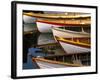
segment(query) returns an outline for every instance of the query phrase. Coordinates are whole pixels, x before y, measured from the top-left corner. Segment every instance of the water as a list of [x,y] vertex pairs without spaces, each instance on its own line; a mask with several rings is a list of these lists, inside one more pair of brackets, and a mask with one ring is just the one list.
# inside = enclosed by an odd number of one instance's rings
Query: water
[[37,30],[36,23],[24,23],[24,28],[23,26],[24,32],[34,31]]
[[[26,34],[23,34],[23,69],[34,69],[39,68],[35,61],[32,61],[32,57],[43,56],[48,56],[47,52],[43,51],[45,49],[36,47],[38,46],[51,43],[55,43],[55,41],[52,34],[51,33],[41,34],[35,30],[37,30],[36,24],[35,23],[33,24],[24,24],[24,33]],[[32,32],[31,34],[29,33]]]
[[34,62],[32,62],[32,57],[43,56],[48,56],[48,55],[44,50],[43,52],[43,48],[38,48],[35,46],[42,45],[50,43],[55,43],[55,39],[54,41],[52,37],[48,37],[49,35],[49,34],[45,36],[45,35],[42,34],[42,35],[38,33],[32,33],[34,34],[30,34],[24,35],[23,40],[23,69],[33,69],[38,68],[38,65]]

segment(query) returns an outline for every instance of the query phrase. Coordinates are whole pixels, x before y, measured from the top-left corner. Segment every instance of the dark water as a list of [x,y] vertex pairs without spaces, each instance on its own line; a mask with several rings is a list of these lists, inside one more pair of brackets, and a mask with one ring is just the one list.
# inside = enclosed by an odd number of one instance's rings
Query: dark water
[[[33,24],[24,24],[24,32],[26,33],[27,31],[27,34],[23,34],[23,69],[34,69],[39,68],[37,64],[35,63],[37,62],[32,61],[32,57],[43,56],[47,56],[47,53],[42,51],[44,50],[36,47],[38,45],[39,45],[53,42],[54,44],[55,40],[53,39],[53,35],[49,33],[48,35],[48,33],[44,34],[40,34],[39,32],[35,31],[36,29],[37,28],[35,23]],[[30,34],[28,34],[28,32],[33,32]]]
[[[24,59],[23,59],[23,62],[26,62],[28,60],[26,58],[28,52],[28,48],[30,48],[33,45],[35,47],[36,44],[37,44],[37,37],[38,37],[38,34],[26,34],[26,35],[24,35],[24,37],[23,37],[23,57]],[[34,44],[34,45],[33,44]]]
[[43,56],[41,57],[48,56],[48,54],[47,53],[42,50],[44,49],[38,48],[35,46],[40,45],[42,44],[42,45],[47,43],[54,42],[53,38],[51,37],[48,38],[48,36],[51,36],[53,34],[49,35],[51,34],[45,34],[47,35],[43,34],[41,36],[41,34],[37,32],[38,33],[29,34],[25,34],[23,37],[23,69],[32,69],[39,68],[37,64],[35,63],[37,62],[32,62],[32,57]]

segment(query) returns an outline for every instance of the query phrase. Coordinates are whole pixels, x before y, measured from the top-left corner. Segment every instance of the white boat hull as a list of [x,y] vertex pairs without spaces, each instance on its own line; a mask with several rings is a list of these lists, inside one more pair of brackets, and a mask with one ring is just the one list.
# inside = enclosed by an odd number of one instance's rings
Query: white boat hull
[[65,62],[61,62],[53,60],[46,59],[42,58],[36,58],[32,60],[35,60],[37,64],[41,69],[52,68],[58,68],[71,67],[80,67],[82,65],[78,64],[74,64]]
[[46,62],[38,61],[36,61],[37,65],[42,69],[51,68],[61,68],[68,67],[63,65],[58,64],[54,64]]
[[23,19],[24,23],[34,23],[36,20],[36,18],[30,16],[24,15],[23,14]]
[[39,32],[44,33],[49,33],[47,32],[51,33],[52,32],[51,28],[52,30],[52,27],[62,27],[60,25],[48,24],[49,23],[38,22],[37,20],[36,25],[37,23],[37,27],[39,31]]
[[81,53],[90,52],[92,50],[89,48],[83,47],[76,45],[70,44],[65,42],[59,41],[60,44],[66,53],[68,54]]
[[52,30],[53,32],[54,37],[57,36],[58,37],[67,38],[71,38],[78,37],[76,38],[83,37],[90,37],[90,34],[88,33],[82,32],[78,32],[66,30],[62,30],[53,28]]

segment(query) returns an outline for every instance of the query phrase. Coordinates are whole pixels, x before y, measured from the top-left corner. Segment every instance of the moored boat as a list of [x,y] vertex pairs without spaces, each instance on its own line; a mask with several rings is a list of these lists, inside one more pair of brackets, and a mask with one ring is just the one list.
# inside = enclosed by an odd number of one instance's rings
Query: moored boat
[[[39,32],[45,33],[50,32],[51,32],[51,28],[53,27],[57,27],[70,26],[85,26],[90,25],[91,21],[91,19],[90,14],[80,13],[68,13],[68,15],[65,14],[67,13],[63,13],[63,14],[59,12],[55,13],[49,12],[50,13],[45,12],[47,13],[43,12],[45,13],[38,13],[30,12],[26,13],[28,12],[25,13],[24,11],[23,16],[24,20],[27,20],[23,22],[29,22],[27,23],[36,21]],[[29,19],[31,20],[28,20]]]
[[62,27],[60,25],[50,24],[44,22],[36,21],[37,27],[39,32],[44,33],[51,33],[52,32],[51,28],[54,27]]
[[83,37],[77,38],[78,37],[74,38],[65,38],[59,37],[55,37],[58,42],[62,47],[66,53],[67,54],[74,54],[79,53],[90,52],[91,50],[91,43],[90,38]]
[[57,19],[61,18],[62,19],[67,19],[65,18],[70,19],[76,18],[74,19],[83,18],[83,19],[86,18],[90,18],[90,14],[88,13],[80,13],[66,12],[55,12],[57,13],[53,12],[49,11],[51,12],[45,12],[45,11],[41,13],[36,13],[33,11],[34,12],[30,11],[32,12],[24,12],[23,15],[31,16],[31,17],[44,18],[48,18]]
[[37,27],[39,31],[40,32],[44,33],[49,32],[51,32],[51,29],[54,28],[60,27],[64,27],[75,26],[73,27],[82,26],[83,27],[90,26],[91,21],[89,20],[91,19],[87,20],[79,20],[81,19],[77,20],[73,20],[63,19],[50,19],[38,18],[36,21]]
[[64,62],[51,60],[42,58],[33,58],[33,61],[36,61],[37,65],[42,69],[51,68],[58,68],[71,67],[81,67],[83,65],[77,64],[68,63],[66,62],[67,63]]
[[66,26],[64,25],[71,26],[86,26],[91,24],[91,18],[86,19],[88,18],[84,19],[80,19],[82,18],[76,19],[63,19],[57,18],[59,19],[46,18],[37,18],[37,21],[40,22],[51,24],[58,25]]
[[84,27],[76,26],[78,27],[72,26],[68,27],[64,27],[52,28],[53,35],[56,40],[55,35],[56,37],[69,38],[75,38],[76,37],[78,38],[85,37],[83,38],[90,37],[90,27]]

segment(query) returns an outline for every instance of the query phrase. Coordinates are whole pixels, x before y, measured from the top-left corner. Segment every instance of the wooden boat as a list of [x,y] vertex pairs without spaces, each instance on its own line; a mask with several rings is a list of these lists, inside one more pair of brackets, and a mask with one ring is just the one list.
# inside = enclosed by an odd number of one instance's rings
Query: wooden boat
[[86,14],[88,15],[84,14],[80,13],[80,15],[78,12],[78,16],[76,13],[76,16],[74,12],[72,16],[72,12],[70,16],[70,14],[68,15],[64,14],[66,13],[61,14],[60,12],[56,14],[57,13],[49,13],[51,12],[47,13],[43,12],[45,13],[32,13],[34,12],[25,13],[24,11],[23,15],[32,17],[35,18],[33,17],[37,18],[36,21],[37,26],[39,31],[40,32],[44,33],[51,32],[51,28],[54,27],[61,27],[66,25],[67,26],[71,26],[72,25],[76,26],[79,25],[83,26],[90,25],[90,14]]
[[45,19],[41,18],[43,19],[40,18],[36,20],[37,27],[40,33],[41,32],[42,33],[51,32],[51,30],[52,28],[63,27],[76,26],[74,27],[81,26],[83,27],[90,26],[91,20],[90,22],[90,18],[89,20],[84,20],[78,19],[80,20],[75,20],[61,19]]
[[36,21],[37,27],[39,32],[42,33],[51,33],[52,32],[51,28],[54,27],[62,27],[60,25],[50,24],[42,22]]
[[59,37],[55,37],[58,42],[62,47],[66,53],[67,54],[74,54],[79,53],[90,52],[91,51],[90,47],[91,48],[90,42],[90,38],[86,37],[84,37],[76,38],[78,37],[74,38],[65,38]]
[[67,63],[64,62],[51,60],[42,58],[34,58],[31,60],[36,61],[37,65],[42,69],[50,68],[48,69],[53,68],[59,68],[72,67],[81,67],[83,65],[77,64],[68,63],[66,62]]
[[86,26],[88,27],[84,27],[76,26],[78,27],[73,26],[69,26],[71,27],[64,27],[52,28],[52,31],[55,39],[56,39],[55,36],[57,37],[68,38],[73,38],[78,37],[76,38],[86,37],[90,37],[90,27]]
[[75,13],[71,12],[73,13],[69,12],[68,13],[67,15],[66,12],[60,13],[62,12],[55,12],[57,13],[53,12],[46,12],[40,13],[28,12],[24,12],[23,15],[25,15],[38,18],[47,18],[58,19],[59,18],[64,19],[68,18],[66,19],[71,19],[76,18],[74,19],[83,18],[90,18],[90,14],[88,13]]
[[39,22],[51,24],[65,26],[65,25],[68,26],[84,26],[92,24],[91,23],[91,18],[81,19],[82,18],[78,19],[73,19],[75,18],[71,19],[63,19],[57,18],[59,19],[46,18],[37,18],[38,23]]

